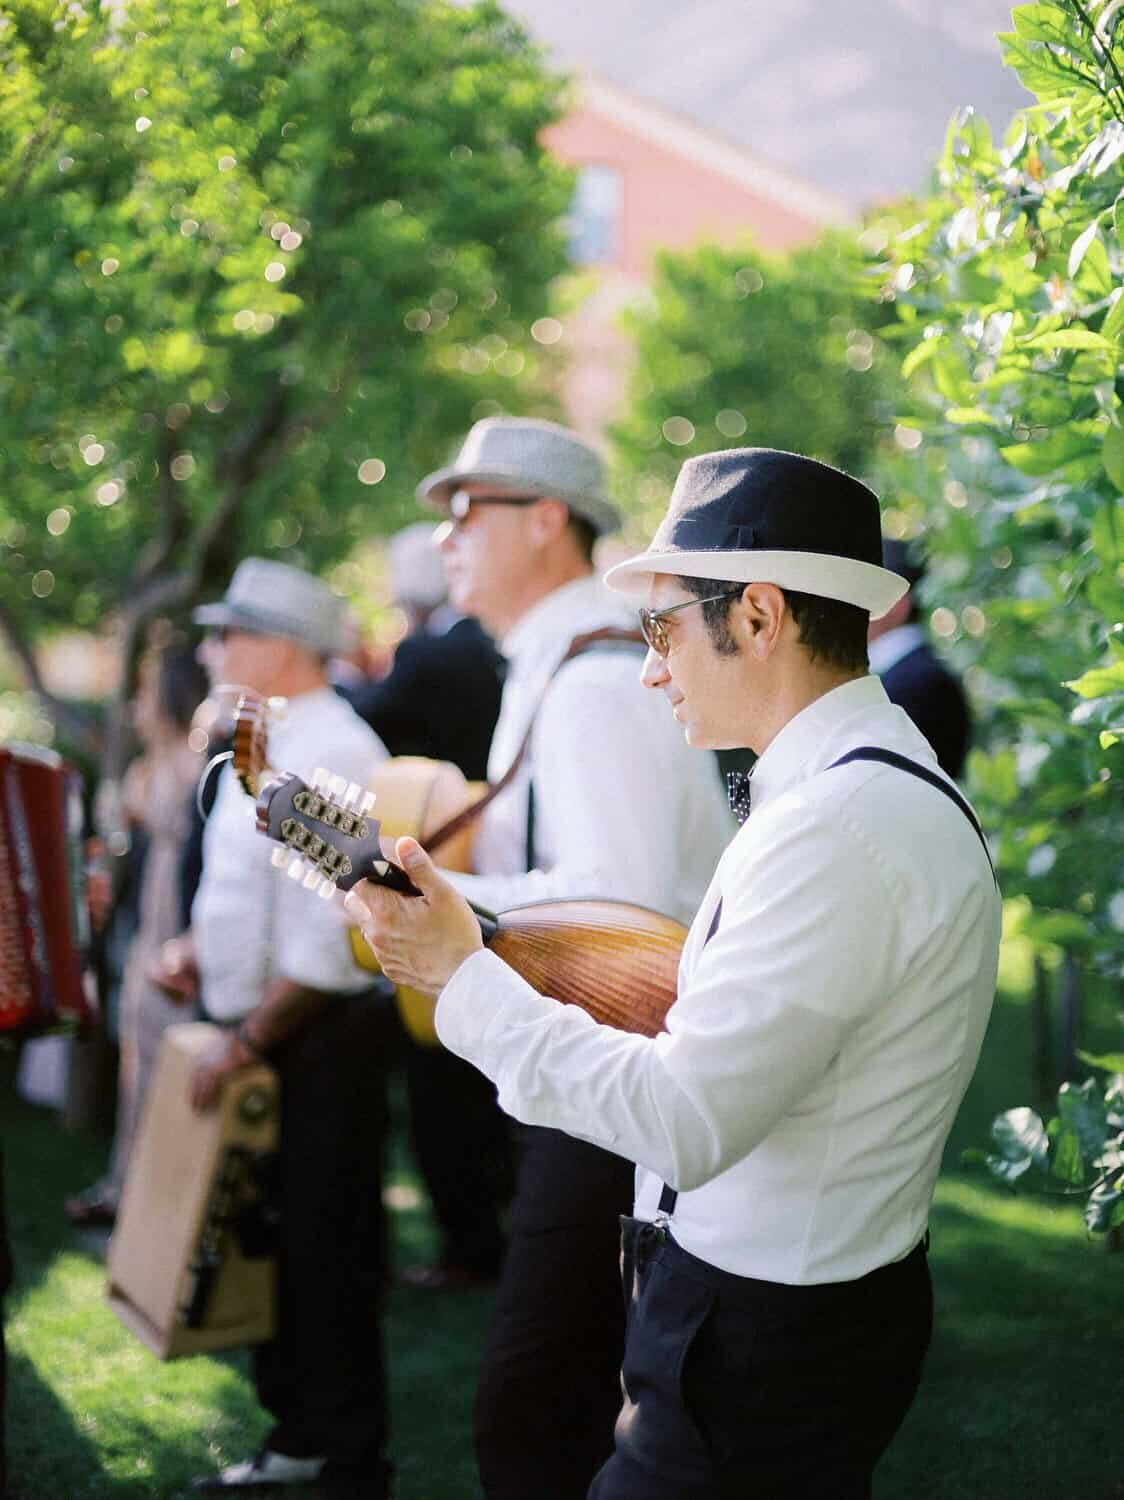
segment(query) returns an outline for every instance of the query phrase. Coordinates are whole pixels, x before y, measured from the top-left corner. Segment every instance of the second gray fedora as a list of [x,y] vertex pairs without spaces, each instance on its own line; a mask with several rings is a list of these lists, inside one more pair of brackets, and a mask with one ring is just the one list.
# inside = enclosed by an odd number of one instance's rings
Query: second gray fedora
[[617,529],[621,518],[606,496],[604,465],[596,450],[570,429],[542,419],[499,417],[481,420],[472,427],[453,463],[428,475],[417,488],[418,499],[433,509],[447,512],[452,493],[467,483],[491,483],[506,489],[563,500],[574,514],[588,522],[599,535]]
[[253,557],[238,564],[222,600],[195,608],[193,619],[202,625],[240,629],[253,633],[282,636],[300,642],[325,655],[338,651],[343,639],[346,608],[344,601],[319,580],[300,569],[281,562]]

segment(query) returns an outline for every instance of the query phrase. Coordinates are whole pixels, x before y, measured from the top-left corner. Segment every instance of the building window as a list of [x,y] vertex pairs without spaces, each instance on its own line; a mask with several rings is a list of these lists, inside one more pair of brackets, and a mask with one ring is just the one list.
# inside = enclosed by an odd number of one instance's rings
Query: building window
[[574,198],[567,220],[570,256],[577,265],[587,265],[613,262],[619,259],[620,243],[622,185],[620,172],[615,168],[601,164],[590,164],[578,168]]

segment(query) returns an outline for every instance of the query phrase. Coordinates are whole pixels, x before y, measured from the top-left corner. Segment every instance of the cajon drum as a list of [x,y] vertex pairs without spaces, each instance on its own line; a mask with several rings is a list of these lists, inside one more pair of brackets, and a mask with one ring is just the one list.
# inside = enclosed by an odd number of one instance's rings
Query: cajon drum
[[273,1334],[275,1266],[268,1245],[263,1179],[278,1141],[279,1101],[276,1074],[262,1063],[227,1079],[217,1106],[204,1114],[194,1112],[188,1095],[194,1068],[223,1036],[220,1028],[199,1022],[172,1026],[165,1034],[137,1137],[108,1254],[108,1301],[119,1318],[158,1358],[167,1359],[264,1341]]

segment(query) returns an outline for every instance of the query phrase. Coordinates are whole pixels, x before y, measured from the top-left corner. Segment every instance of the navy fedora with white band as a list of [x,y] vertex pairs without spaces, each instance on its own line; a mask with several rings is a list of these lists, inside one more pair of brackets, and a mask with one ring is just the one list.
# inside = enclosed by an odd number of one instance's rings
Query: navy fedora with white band
[[883,567],[879,503],[874,491],[844,472],[800,455],[764,448],[722,450],[688,459],[679,472],[666,515],[645,553],[614,566],[605,581],[618,592],[645,597],[654,574],[668,574],[743,583],[762,582],[855,605],[879,619],[907,590],[909,581]]

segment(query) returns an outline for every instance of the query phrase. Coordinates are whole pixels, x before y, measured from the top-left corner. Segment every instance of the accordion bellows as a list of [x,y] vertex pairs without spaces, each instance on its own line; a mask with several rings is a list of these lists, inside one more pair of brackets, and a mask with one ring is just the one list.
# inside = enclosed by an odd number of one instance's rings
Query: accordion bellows
[[81,785],[78,773],[53,751],[37,746],[14,743],[0,747],[0,1032],[33,1033],[66,1021],[79,1021],[87,1015],[82,970],[89,937],[83,892],[82,815]]

